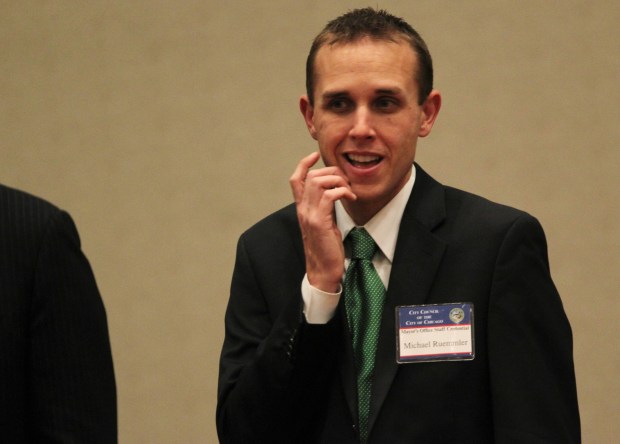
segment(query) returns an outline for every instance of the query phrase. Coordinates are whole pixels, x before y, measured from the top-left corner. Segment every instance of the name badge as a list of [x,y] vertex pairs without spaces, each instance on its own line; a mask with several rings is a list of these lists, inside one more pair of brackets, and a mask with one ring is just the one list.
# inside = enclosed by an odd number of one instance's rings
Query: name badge
[[474,339],[474,312],[472,303],[453,303],[449,304],[439,304],[408,306],[400,306],[396,308],[397,342],[397,363],[406,363],[444,361],[473,360],[475,356]]

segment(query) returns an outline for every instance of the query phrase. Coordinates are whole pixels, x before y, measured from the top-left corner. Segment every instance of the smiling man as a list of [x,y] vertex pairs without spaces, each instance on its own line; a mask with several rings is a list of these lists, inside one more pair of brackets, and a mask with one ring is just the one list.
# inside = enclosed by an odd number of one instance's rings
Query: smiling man
[[[307,62],[307,93],[300,100],[300,108],[311,136],[318,142],[319,151],[302,158],[289,181],[296,203],[273,214],[246,231],[239,240],[226,319],[226,334],[221,356],[217,416],[218,433],[222,443],[432,443],[571,443],[581,441],[573,364],[571,330],[549,272],[544,232],[535,218],[525,213],[440,184],[414,163],[418,138],[429,135],[441,106],[441,94],[433,88],[432,61],[425,42],[409,24],[385,12],[366,8],[350,12],[330,22],[314,41]],[[311,170],[321,157],[325,167]]]

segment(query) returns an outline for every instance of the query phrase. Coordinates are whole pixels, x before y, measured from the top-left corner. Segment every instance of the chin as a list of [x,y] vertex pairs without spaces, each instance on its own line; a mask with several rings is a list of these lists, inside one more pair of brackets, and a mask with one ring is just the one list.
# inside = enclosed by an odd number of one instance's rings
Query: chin
[[356,202],[363,203],[371,202],[376,201],[381,198],[380,194],[375,190],[369,189],[369,187],[363,187],[365,186],[360,187],[352,186],[352,190],[357,197]]

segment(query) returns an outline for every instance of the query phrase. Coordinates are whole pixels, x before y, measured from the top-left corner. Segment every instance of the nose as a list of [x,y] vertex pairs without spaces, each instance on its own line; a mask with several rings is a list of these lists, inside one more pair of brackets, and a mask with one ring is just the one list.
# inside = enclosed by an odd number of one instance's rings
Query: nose
[[374,129],[372,115],[370,111],[367,107],[358,107],[352,115],[352,125],[349,134],[352,138],[359,140],[366,140],[374,138],[376,134]]

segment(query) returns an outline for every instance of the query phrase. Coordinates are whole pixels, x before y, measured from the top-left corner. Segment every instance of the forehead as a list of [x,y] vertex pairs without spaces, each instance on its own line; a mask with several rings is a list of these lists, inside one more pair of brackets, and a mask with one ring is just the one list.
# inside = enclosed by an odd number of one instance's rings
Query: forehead
[[383,81],[387,82],[398,83],[400,87],[415,87],[415,72],[417,68],[417,57],[411,45],[405,39],[389,40],[379,40],[366,37],[352,42],[340,42],[324,45],[317,51],[314,67],[315,87],[317,92],[323,89],[370,81],[377,82]]

